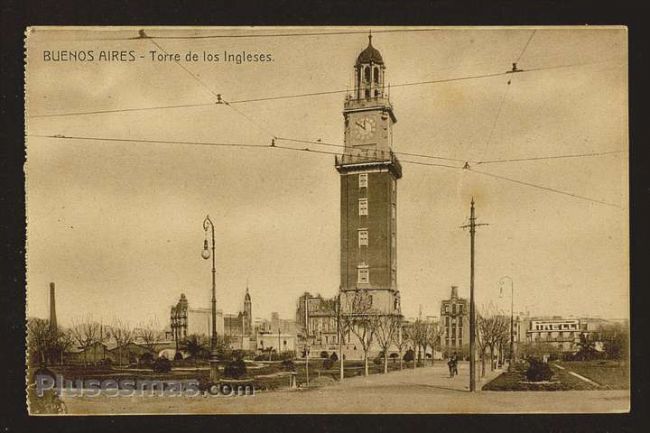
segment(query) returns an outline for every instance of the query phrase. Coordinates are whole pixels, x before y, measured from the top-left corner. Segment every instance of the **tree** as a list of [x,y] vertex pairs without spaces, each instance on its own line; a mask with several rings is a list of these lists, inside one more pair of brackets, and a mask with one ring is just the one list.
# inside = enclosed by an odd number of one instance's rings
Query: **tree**
[[143,345],[151,352],[155,353],[157,348],[158,343],[161,341],[161,336],[159,330],[159,326],[157,321],[155,318],[145,323],[140,325],[137,330],[136,335],[142,342]]
[[403,368],[403,361],[405,360],[405,356],[403,356],[404,349],[406,349],[411,342],[411,338],[410,329],[403,324],[405,323],[401,323],[399,328],[397,337],[395,342],[398,349],[399,355],[399,363],[400,361],[399,367],[401,371]]
[[122,358],[123,348],[127,346],[133,342],[135,336],[133,331],[127,323],[122,321],[118,319],[114,319],[110,327],[111,335],[116,344],[118,351],[118,365],[122,365]]
[[509,327],[510,325],[509,318],[497,311],[492,304],[488,304],[477,317],[478,329],[477,335],[479,336],[481,351],[482,375],[484,375],[485,367],[485,348],[489,349],[490,357],[490,369],[494,371],[494,359],[495,351],[498,347],[499,343],[509,336]]
[[581,333],[577,344],[578,348],[575,358],[579,360],[590,360],[596,357],[597,352],[595,348],[595,341],[586,333]]
[[627,327],[621,324],[613,324],[601,328],[600,331],[603,344],[603,349],[608,359],[618,360],[621,363],[627,360],[629,352],[629,335]]
[[87,364],[87,351],[95,344],[104,342],[106,337],[103,333],[102,325],[100,323],[93,321],[91,317],[89,316],[79,320],[73,320],[73,324],[71,328],[71,334],[75,342],[83,352],[84,368]]
[[413,324],[411,328],[412,338],[417,352],[418,362],[422,360],[423,356],[429,346],[432,348],[432,364],[433,362],[433,355],[435,351],[435,347],[439,344],[439,341],[442,330],[436,323],[418,318]]
[[70,329],[64,331],[62,330],[57,330],[57,336],[55,344],[55,351],[59,356],[60,364],[63,365],[64,361],[64,357],[65,353],[69,351],[73,347],[75,342],[72,333]]
[[429,325],[429,329],[426,335],[426,342],[428,346],[432,348],[431,359],[431,363],[433,366],[435,356],[436,348],[440,346],[441,341],[444,330],[438,323],[432,322]]
[[364,375],[368,376],[369,372],[368,367],[368,353],[370,349],[375,335],[376,319],[377,312],[372,307],[372,297],[365,291],[357,290],[353,293],[346,294],[346,301],[345,312],[341,315],[341,319],[345,322],[345,328],[350,330],[356,337],[363,350],[364,368]]
[[390,346],[394,343],[399,332],[399,328],[402,322],[400,315],[378,315],[371,318],[374,322],[373,326],[377,342],[382,351],[384,364],[384,373],[388,373],[388,359],[389,355],[388,353]]
[[199,336],[194,333],[184,340],[181,344],[182,349],[188,352],[194,361],[195,367],[198,368],[197,359],[206,357],[209,353],[205,340]]
[[28,320],[27,328],[28,332],[28,347],[31,353],[39,359],[39,364],[43,367],[47,366],[48,356],[53,346],[54,342],[52,331],[48,320],[36,318],[32,318]]

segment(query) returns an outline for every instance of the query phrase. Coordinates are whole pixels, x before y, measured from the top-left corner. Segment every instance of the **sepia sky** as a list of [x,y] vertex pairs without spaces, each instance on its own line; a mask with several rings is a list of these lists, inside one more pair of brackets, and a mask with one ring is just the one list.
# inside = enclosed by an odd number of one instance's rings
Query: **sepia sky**
[[[297,296],[306,291],[333,297],[339,286],[339,178],[332,155],[267,148],[191,145],[159,141],[270,144],[271,136],[343,144],[343,92],[227,105],[215,103],[214,92],[231,101],[349,89],[355,58],[367,46],[367,28],[279,28],[145,29],[149,36],[193,36],[181,39],[133,40],[139,29],[51,29],[39,27],[28,32],[26,85],[27,111],[27,287],[28,316],[48,317],[48,282],[57,282],[57,315],[62,325],[87,314],[107,322],[118,317],[135,325],[156,317],[161,326],[167,324],[170,306],[185,292],[191,307],[209,307],[211,280],[210,263],[200,257],[204,239],[203,218],[209,213],[217,228],[217,307],[227,312],[239,311],[248,280],[255,317],[269,317],[272,310],[294,319]],[[394,151],[456,159],[460,162],[400,155],[405,176],[398,182],[398,279],[404,315],[439,315],[440,300],[449,296],[450,285],[459,285],[460,296],[469,296],[469,234],[459,227],[467,222],[470,198],[475,197],[479,227],[476,242],[476,289],[478,306],[493,302],[509,310],[511,289],[499,299],[498,279],[506,274],[514,280],[515,308],[536,315],[585,315],[628,318],[627,33],[621,28],[511,28],[440,28],[428,31],[393,31],[373,26],[373,45],[381,52],[387,68],[387,80],[393,85],[495,74],[508,71],[516,60],[523,73],[390,88],[390,96],[398,121],[394,129]],[[148,51],[161,49],[172,53],[271,53],[272,63],[152,62]],[[132,62],[44,62],[42,50],[134,50],[138,59]],[[606,155],[471,165],[470,170],[409,163],[463,165],[462,161],[486,161],[611,152]],[[193,104],[201,106],[48,117],[43,115]],[[335,152],[340,148],[278,140],[281,146]],[[547,188],[543,189],[474,172],[480,171]],[[148,143],[93,140],[87,138],[144,140]],[[343,34],[286,36],[313,32]],[[45,138],[40,136],[86,137],[85,139]]]

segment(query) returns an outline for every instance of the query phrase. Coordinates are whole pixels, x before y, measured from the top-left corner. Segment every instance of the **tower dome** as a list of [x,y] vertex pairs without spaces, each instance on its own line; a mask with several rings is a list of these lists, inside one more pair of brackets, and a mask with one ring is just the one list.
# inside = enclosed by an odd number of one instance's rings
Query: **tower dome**
[[357,58],[356,65],[372,63],[377,64],[384,64],[382,57],[380,53],[377,49],[372,46],[372,36],[371,33],[368,37],[369,41],[368,46],[361,52]]

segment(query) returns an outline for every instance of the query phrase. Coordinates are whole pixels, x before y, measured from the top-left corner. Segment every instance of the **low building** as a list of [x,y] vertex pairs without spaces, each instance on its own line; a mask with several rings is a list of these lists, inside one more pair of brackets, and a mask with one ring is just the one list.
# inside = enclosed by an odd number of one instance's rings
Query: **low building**
[[256,348],[258,353],[268,353],[269,351],[282,354],[287,352],[296,353],[296,336],[292,334],[267,332],[256,333]]

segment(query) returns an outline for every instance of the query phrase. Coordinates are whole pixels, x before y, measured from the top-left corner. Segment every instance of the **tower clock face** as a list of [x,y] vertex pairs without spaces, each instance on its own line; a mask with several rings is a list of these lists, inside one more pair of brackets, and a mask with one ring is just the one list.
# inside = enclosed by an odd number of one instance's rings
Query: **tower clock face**
[[352,126],[354,136],[359,139],[367,139],[371,138],[374,134],[376,130],[376,123],[374,119],[365,117],[355,120]]

